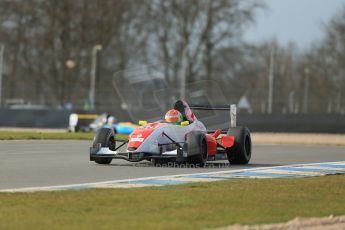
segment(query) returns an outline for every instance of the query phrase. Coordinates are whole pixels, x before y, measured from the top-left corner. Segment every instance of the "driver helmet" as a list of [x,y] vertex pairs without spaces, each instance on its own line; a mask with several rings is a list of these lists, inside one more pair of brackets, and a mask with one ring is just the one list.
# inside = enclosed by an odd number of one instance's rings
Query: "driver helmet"
[[107,119],[107,124],[109,125],[113,125],[111,124],[115,123],[116,120],[114,116],[109,116]]
[[172,109],[170,110],[166,113],[165,118],[166,122],[174,124],[181,124],[179,123],[183,121],[183,119],[182,115],[178,110]]

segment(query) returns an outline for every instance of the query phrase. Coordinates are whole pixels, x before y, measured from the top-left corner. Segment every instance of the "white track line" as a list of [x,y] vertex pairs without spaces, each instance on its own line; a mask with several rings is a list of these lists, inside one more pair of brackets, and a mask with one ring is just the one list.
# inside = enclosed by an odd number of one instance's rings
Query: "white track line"
[[[2,189],[0,192],[25,192],[48,191],[70,190],[74,190],[96,188],[130,188],[135,187],[158,186],[169,184],[168,182],[176,183],[203,182],[215,181],[234,178],[252,178],[250,177],[259,178],[276,178],[268,175],[271,175],[277,174],[277,178],[279,175],[285,175],[293,177],[310,176],[318,176],[337,173],[345,174],[345,168],[322,167],[317,165],[323,164],[338,165],[345,166],[345,161],[339,162],[328,162],[305,164],[299,164],[279,166],[251,168],[235,170],[229,170],[213,172],[185,174],[183,174],[164,176],[159,176],[129,179],[106,181],[90,183],[86,183],[63,185],[19,188],[11,189]],[[281,168],[301,168],[309,170],[314,168],[320,170],[325,170],[325,172],[316,171],[318,172],[288,170],[284,170]],[[268,174],[266,177],[265,175],[259,176],[231,176],[238,174],[247,172],[255,174],[256,173]],[[145,184],[145,182],[151,180],[162,181],[166,181],[166,184]],[[185,178],[189,176],[206,176],[205,178]],[[207,176],[211,176],[215,176],[215,178],[207,178]],[[216,178],[217,176],[225,178]],[[332,171],[335,173],[330,173]]]

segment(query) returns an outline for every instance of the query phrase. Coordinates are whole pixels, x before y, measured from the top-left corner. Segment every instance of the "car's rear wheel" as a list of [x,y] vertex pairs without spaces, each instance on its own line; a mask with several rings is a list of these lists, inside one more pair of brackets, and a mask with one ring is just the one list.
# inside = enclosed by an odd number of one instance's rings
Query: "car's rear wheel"
[[204,132],[198,131],[192,131],[186,135],[186,149],[188,157],[187,158],[187,162],[190,164],[194,164],[197,166],[204,167],[207,161],[208,155],[208,149],[206,136]]
[[[99,129],[95,137],[95,139],[92,145],[101,144],[101,147],[108,147],[110,150],[115,151],[116,147],[116,143],[115,140],[114,135],[111,129],[107,128],[103,128]],[[102,157],[103,158],[95,159],[95,161],[96,163],[101,164],[110,164],[112,160],[112,158]]]
[[236,127],[234,128],[230,128],[227,133],[227,135],[234,136],[235,138],[235,142],[233,147],[226,149],[228,159],[231,165],[232,164],[248,164],[251,158],[251,152],[252,146],[250,132],[248,128],[246,127]]

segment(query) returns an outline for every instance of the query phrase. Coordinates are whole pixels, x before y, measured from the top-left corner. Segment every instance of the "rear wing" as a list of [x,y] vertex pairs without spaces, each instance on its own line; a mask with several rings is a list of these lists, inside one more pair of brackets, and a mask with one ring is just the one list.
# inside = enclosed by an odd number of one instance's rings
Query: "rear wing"
[[231,104],[229,105],[219,105],[215,106],[209,105],[190,105],[189,107],[193,110],[208,110],[225,111],[229,111],[230,119],[230,126],[231,128],[235,128],[236,126],[237,120],[236,122],[237,109],[236,104]]

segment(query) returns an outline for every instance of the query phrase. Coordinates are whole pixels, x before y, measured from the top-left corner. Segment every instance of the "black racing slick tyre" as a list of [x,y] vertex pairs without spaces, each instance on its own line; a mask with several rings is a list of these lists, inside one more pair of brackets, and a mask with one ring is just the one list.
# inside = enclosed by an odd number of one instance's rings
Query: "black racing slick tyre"
[[234,128],[230,128],[227,133],[227,135],[234,136],[235,138],[235,142],[233,147],[226,149],[228,159],[231,165],[232,164],[248,164],[251,158],[251,152],[252,148],[250,132],[248,128],[246,127],[236,127]]
[[186,136],[186,144],[187,158],[187,162],[190,164],[194,164],[201,167],[204,167],[207,161],[208,155],[208,149],[206,136],[204,132],[198,131],[190,131]]
[[[99,129],[96,135],[94,140],[93,145],[100,144],[101,144],[101,147],[108,147],[110,150],[115,151],[116,147],[116,143],[114,138],[114,134],[112,130],[108,128],[102,128],[100,129]],[[95,162],[99,164],[110,164],[112,160],[112,158],[99,158],[101,159],[96,159]]]

